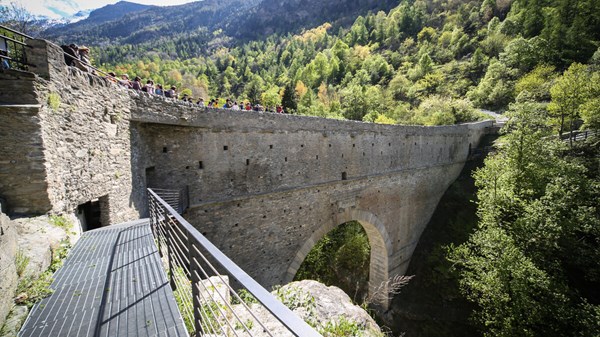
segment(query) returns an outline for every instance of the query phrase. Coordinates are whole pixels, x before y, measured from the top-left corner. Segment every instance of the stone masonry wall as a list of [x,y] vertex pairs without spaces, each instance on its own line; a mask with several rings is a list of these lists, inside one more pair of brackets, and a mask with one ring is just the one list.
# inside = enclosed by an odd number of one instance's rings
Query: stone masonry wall
[[469,146],[476,145],[487,124],[472,124],[436,127],[396,126],[267,113],[226,111],[211,109],[196,109],[139,96],[136,110],[132,110],[132,120],[139,123],[140,137],[146,140],[143,147],[145,165],[153,174],[148,180],[153,187],[178,188],[189,186],[191,204],[223,200],[242,195],[266,193],[300,187],[399,171],[463,162],[469,154]]
[[[11,82],[10,88],[18,87],[25,94],[17,98],[1,91],[0,98],[12,105],[0,107],[0,121],[3,142],[13,144],[3,148],[0,172],[0,194],[6,199],[13,213],[73,212],[78,205],[96,199],[108,196],[109,213],[103,215],[104,225],[139,218],[139,210],[143,208],[143,191],[135,190],[133,186],[137,181],[133,175],[129,115],[131,103],[130,92],[104,79],[65,65],[60,47],[41,40],[31,40],[27,42],[34,47],[28,54],[28,59],[39,66],[34,69],[36,75],[16,71],[0,72],[0,83],[21,76],[18,82]],[[34,98],[36,104],[32,106],[23,106],[22,99],[29,103]],[[19,105],[9,100],[18,100]]]
[[145,140],[141,148],[144,160],[139,173],[145,175],[148,186],[162,188],[189,188],[191,206],[186,215],[187,219],[237,263],[265,286],[290,281],[309,250],[320,238],[336,226],[350,220],[359,220],[367,231],[372,246],[371,275],[373,286],[377,286],[390,275],[404,273],[421,234],[443,193],[459,174],[471,148],[475,148],[490,122],[438,127],[388,126],[365,123],[266,113],[230,111],[194,108],[139,96],[132,117],[140,138]]
[[12,105],[0,107],[0,138],[3,144],[0,148],[0,196],[7,198],[7,208],[11,209],[13,213],[36,214],[43,213],[52,208],[50,200],[47,193],[40,193],[48,188],[41,128],[41,120],[39,116],[41,105]]

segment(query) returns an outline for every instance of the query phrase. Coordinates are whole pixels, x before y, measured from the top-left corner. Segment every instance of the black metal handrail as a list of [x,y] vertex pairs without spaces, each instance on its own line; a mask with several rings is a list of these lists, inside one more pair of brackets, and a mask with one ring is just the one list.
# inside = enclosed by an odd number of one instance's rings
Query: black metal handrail
[[[2,25],[0,25],[0,58],[7,63],[10,68],[15,68],[23,70],[29,70],[29,67],[35,67],[35,65],[28,63],[27,60],[25,48],[32,48],[25,43],[25,39],[32,39],[32,37]],[[11,34],[11,36],[7,35]]]
[[[174,290],[189,331],[199,336],[210,335],[254,335],[252,327],[260,326],[260,335],[277,336],[255,315],[256,305],[246,304],[236,291],[230,286],[228,277],[232,277],[273,315],[287,331],[295,336],[310,337],[322,336],[279,301],[231,260],[190,224],[178,214],[172,206],[151,189],[148,189],[148,194],[151,226],[159,250],[168,270],[171,285]],[[242,307],[233,308],[230,302],[231,297],[235,298]]]

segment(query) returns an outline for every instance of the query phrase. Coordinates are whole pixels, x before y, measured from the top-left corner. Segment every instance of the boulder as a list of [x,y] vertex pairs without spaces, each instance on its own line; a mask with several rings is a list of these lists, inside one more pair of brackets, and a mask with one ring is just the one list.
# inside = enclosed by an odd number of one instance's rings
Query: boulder
[[[290,283],[273,292],[280,300],[302,319],[307,322],[320,332],[331,331],[336,326],[345,325],[348,329],[347,336],[357,335],[368,337],[377,337],[384,336],[380,328],[365,310],[357,305],[353,304],[349,296],[340,289],[334,286],[327,286],[319,282],[311,280],[304,280]],[[294,336],[260,304],[251,304],[250,307],[254,314],[274,336]],[[235,313],[251,332],[253,336],[269,336],[258,322],[240,304],[234,306]],[[238,334],[245,335],[244,328],[237,324],[236,329]]]
[[16,225],[18,236],[18,242],[19,248],[30,260],[25,273],[28,274],[38,275],[47,270],[51,263],[53,250],[57,248],[62,240],[68,239],[73,245],[80,235],[80,231],[77,220],[74,216],[64,216],[73,224],[73,228],[68,230],[53,225],[49,217],[44,215],[30,218],[22,218],[13,220]]
[[[29,218],[10,219],[0,212],[0,295],[0,327],[5,323],[9,313],[14,306],[15,294],[19,280],[17,272],[17,254],[28,261],[21,266],[27,266],[22,272],[22,276],[32,275],[35,279],[42,273],[47,270],[51,263],[53,250],[57,248],[62,240],[68,239],[73,244],[81,235],[80,227],[75,216],[64,216],[74,224],[72,229],[66,230],[53,224],[47,215]],[[12,322],[23,322],[20,318]],[[23,311],[19,308],[18,312]]]

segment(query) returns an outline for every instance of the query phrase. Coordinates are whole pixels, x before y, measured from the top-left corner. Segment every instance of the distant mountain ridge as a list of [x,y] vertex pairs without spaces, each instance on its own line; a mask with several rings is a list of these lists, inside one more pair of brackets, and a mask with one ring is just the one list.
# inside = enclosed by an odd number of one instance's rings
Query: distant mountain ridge
[[156,6],[146,5],[134,3],[126,1],[121,1],[115,4],[108,5],[98,9],[92,11],[89,15],[87,19],[87,24],[93,23],[98,24],[114,20],[120,19],[127,14],[131,13],[140,12],[148,9],[158,7]]
[[150,43],[165,36],[171,39],[187,38],[191,35],[218,31],[231,38],[246,40],[263,38],[274,33],[284,34],[314,27],[326,22],[352,23],[357,16],[367,14],[368,11],[388,10],[396,6],[399,0],[333,0],[329,1],[315,0],[203,0],[182,5],[162,7],[141,5],[123,1],[94,10],[88,18],[75,23],[47,29],[42,35],[46,38],[60,42],[74,42],[95,45],[116,45],[125,43],[132,44]]

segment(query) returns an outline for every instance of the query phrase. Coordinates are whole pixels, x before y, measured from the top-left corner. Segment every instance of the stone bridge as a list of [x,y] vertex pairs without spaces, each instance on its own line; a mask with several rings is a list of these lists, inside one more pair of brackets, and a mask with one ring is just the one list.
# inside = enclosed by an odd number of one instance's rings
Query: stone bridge
[[[0,136],[5,146],[0,147],[0,197],[5,199],[11,213],[78,212],[85,229],[134,219],[145,215],[145,187],[188,190],[190,205],[184,217],[265,287],[290,281],[315,243],[336,226],[351,220],[360,222],[368,236],[371,247],[370,284],[371,291],[392,276],[405,273],[419,238],[447,187],[457,178],[471,150],[492,125],[491,121],[451,126],[429,127],[384,125],[281,114],[204,109],[183,103],[121,88],[109,81],[64,65],[60,48],[43,40],[31,40],[28,59],[37,66],[32,73],[11,70],[0,73]],[[92,207],[98,219],[89,214]]]

